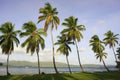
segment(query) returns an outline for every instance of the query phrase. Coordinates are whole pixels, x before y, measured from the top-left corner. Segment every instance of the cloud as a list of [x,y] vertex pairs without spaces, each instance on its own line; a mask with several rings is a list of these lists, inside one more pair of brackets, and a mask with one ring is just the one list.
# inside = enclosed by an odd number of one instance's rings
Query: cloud
[[100,25],[105,25],[106,22],[103,20],[99,20],[98,23]]
[[20,47],[15,47],[14,49],[14,53],[18,53],[16,54],[21,53],[19,54],[23,53],[26,53],[26,49],[19,46]]
[[85,52],[86,50],[87,49],[82,47],[80,48],[79,49],[80,52]]

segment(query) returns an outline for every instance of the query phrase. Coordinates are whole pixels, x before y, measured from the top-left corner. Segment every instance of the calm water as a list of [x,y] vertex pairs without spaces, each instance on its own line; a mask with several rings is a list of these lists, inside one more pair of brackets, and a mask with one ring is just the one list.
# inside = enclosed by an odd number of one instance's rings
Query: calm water
[[[11,67],[10,65],[9,70],[9,72],[12,74],[38,74],[38,68],[36,67]],[[84,67],[84,70],[87,72],[92,72],[101,71],[105,71],[107,70],[103,67]],[[42,67],[41,70],[41,72],[48,73],[55,73],[54,68],[50,67]],[[4,66],[0,66],[0,75],[6,75],[6,67]],[[68,68],[62,67],[64,68],[58,68],[58,71],[61,72],[68,72],[69,71]],[[72,72],[79,72],[80,70],[80,68],[78,67],[73,67],[71,68]],[[111,70],[119,70],[113,66],[112,66],[108,68]]]

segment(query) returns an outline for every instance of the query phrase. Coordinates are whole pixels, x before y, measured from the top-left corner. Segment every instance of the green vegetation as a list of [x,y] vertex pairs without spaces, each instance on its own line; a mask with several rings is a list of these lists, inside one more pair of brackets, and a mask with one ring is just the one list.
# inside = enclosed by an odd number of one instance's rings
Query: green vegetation
[[4,64],[0,62],[0,66],[2,66]]
[[4,76],[0,76],[0,80],[119,80],[120,78],[120,72],[113,71],[115,72],[102,72],[88,73],[77,73],[69,74],[65,73],[59,74],[47,74],[35,75],[37,74],[33,75],[18,75]]

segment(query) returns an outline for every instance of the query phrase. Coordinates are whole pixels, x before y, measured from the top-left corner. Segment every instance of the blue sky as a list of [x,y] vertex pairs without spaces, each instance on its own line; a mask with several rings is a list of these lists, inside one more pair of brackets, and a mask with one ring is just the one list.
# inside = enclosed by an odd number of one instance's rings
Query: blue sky
[[[20,31],[23,24],[24,23],[30,21],[34,21],[32,22],[37,23],[38,19],[38,16],[40,16],[39,12],[39,8],[44,7],[46,2],[48,2],[54,7],[56,7],[59,13],[58,15],[60,18],[61,24],[64,20],[64,19],[69,17],[70,16],[76,16],[74,17],[78,18],[78,24],[81,24],[86,26],[86,31],[82,32],[84,37],[80,42],[78,46],[79,46],[80,55],[82,64],[102,64],[98,62],[100,61],[98,60],[96,60],[95,56],[89,45],[89,41],[92,36],[96,34],[99,35],[101,40],[105,37],[102,35],[108,31],[108,30],[112,30],[115,34],[120,34],[119,28],[120,26],[120,0],[74,0],[76,1],[70,0],[0,0],[0,25],[8,21],[13,23],[14,25],[15,23],[15,29],[20,29]],[[32,57],[30,54],[25,54],[25,48],[21,48],[20,45],[17,49],[16,47],[14,53],[10,56],[10,60],[20,60],[33,61],[31,62],[37,61],[36,56],[36,54],[35,53]],[[44,51],[40,51],[40,60],[43,61],[52,61],[51,52],[51,39],[48,30],[48,35],[45,39],[46,43],[46,47]],[[71,46],[72,50],[72,51],[69,56],[70,63],[73,64],[78,64],[77,56],[75,48],[75,46]],[[108,54],[108,58],[104,61],[106,61],[106,64],[115,64],[114,60],[114,56],[112,52],[112,50],[107,47],[106,46],[106,51]],[[53,30],[54,38],[55,43],[57,40],[56,36],[58,36],[60,32],[64,27],[60,24],[58,30]],[[65,56],[62,55],[57,53],[55,57],[57,62],[65,62]],[[0,61],[6,61],[6,55],[1,54],[1,49],[0,51]],[[40,24],[36,24],[38,28],[42,28],[44,25],[42,21]],[[25,38],[23,38],[19,40],[21,41],[21,42],[26,39]]]

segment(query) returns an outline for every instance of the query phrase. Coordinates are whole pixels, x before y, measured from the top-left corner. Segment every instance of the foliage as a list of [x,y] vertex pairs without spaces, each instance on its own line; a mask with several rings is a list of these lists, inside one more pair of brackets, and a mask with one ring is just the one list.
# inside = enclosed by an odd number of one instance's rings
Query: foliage
[[69,38],[67,38],[65,34],[60,35],[62,36],[58,36],[59,39],[58,40],[55,44],[55,45],[59,45],[59,49],[58,47],[57,52],[59,52],[67,56],[69,55],[69,52],[71,52],[71,49],[69,45],[74,43],[72,42],[71,41]]
[[46,3],[44,8],[40,8],[39,10],[39,14],[40,13],[43,15],[39,16],[38,21],[38,23],[45,20],[44,29],[45,33],[48,29],[48,26],[51,25],[51,29],[55,28],[53,27],[55,26],[57,30],[58,24],[59,26],[60,20],[58,16],[57,17],[58,11],[57,13],[57,8],[54,8],[50,5],[52,4]]
[[116,46],[114,45],[119,43],[118,42],[117,40],[119,39],[118,36],[120,34],[115,34],[110,30],[103,35],[107,36],[104,38],[105,44],[105,45],[109,45],[110,48]]
[[15,43],[17,47],[19,43],[20,43],[17,37],[17,34],[21,32],[18,30],[14,31],[14,26],[11,22],[7,22],[3,24],[2,24],[0,28],[0,33],[1,31],[2,35],[0,35],[0,44],[2,51],[3,54],[11,54],[12,52],[13,50],[14,52],[14,43]]
[[66,21],[61,24],[66,27],[63,31],[60,32],[63,34],[67,34],[68,37],[74,40],[77,39],[78,42],[79,40],[80,42],[81,38],[83,38],[83,36],[81,32],[82,31],[86,30],[85,29],[85,26],[83,25],[79,25],[77,24],[78,20],[78,18],[73,17],[75,16],[70,16],[70,17],[65,19],[65,20]]
[[28,22],[23,24],[22,29],[26,31],[25,32],[21,32],[20,36],[23,37],[27,36],[27,39],[23,42],[21,46],[24,47],[26,46],[26,51],[28,54],[30,50],[31,54],[31,55],[35,52],[39,52],[40,47],[40,45],[43,50],[45,48],[45,44],[44,40],[41,35],[46,36],[47,34],[42,30],[44,29],[39,28],[41,29],[37,29],[36,25],[31,21]]

